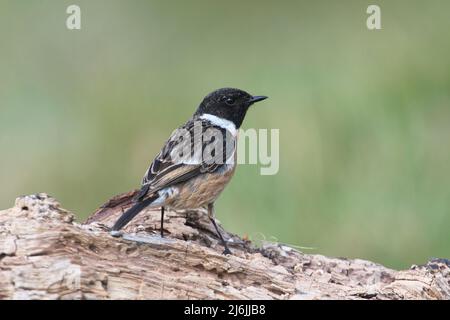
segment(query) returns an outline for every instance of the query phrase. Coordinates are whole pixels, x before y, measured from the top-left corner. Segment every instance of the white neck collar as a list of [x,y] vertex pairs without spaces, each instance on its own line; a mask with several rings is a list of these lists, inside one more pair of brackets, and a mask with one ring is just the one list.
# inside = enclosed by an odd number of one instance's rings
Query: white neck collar
[[231,121],[221,118],[211,114],[206,114],[201,115],[200,118],[203,119],[210,121],[213,124],[229,131],[233,134],[231,135],[236,135],[237,131],[235,124]]

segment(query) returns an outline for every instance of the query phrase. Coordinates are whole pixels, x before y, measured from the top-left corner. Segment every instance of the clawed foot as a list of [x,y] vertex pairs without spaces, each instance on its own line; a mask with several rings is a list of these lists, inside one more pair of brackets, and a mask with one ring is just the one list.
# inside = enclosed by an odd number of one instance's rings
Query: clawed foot
[[225,255],[230,255],[233,253],[228,249],[230,248],[226,247],[223,252],[222,254]]
[[111,230],[110,233],[111,236],[116,237],[120,237],[124,234],[120,231],[116,230]]
[[[146,237],[131,235],[124,235],[123,232],[115,230],[111,230],[113,231],[110,231],[110,235],[114,237],[121,237],[125,239],[125,240],[129,240],[137,242],[146,243],[151,243],[155,241],[153,237]],[[224,241],[224,246],[225,248],[222,254],[225,255],[232,255],[232,253]],[[163,232],[161,232],[161,238],[159,239],[163,240],[164,238]]]

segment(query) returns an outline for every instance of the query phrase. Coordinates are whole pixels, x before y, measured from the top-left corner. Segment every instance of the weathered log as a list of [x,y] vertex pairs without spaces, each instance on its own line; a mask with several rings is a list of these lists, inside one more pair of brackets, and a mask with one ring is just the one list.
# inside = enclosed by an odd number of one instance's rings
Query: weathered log
[[75,223],[73,214],[60,207],[59,203],[45,194],[30,195],[18,198],[14,207],[0,212],[0,299],[7,299],[450,299],[450,261],[445,259],[434,259],[421,266],[414,266],[408,270],[396,271],[372,262],[357,259],[331,258],[320,255],[305,254],[287,246],[276,243],[263,243],[261,248],[224,231],[234,255],[222,256],[222,248],[209,221],[202,210],[185,212],[166,211],[165,226],[165,239],[159,236],[159,211],[144,210],[125,230],[122,238],[111,237],[107,231],[119,214],[131,204],[132,192],[114,198],[93,215],[85,224]]

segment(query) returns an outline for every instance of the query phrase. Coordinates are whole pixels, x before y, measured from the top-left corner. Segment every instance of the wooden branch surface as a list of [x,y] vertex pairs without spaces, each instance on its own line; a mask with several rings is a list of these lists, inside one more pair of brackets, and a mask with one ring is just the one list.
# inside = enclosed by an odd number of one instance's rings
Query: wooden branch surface
[[434,259],[421,266],[414,266],[408,270],[396,271],[372,262],[356,259],[331,258],[320,255],[305,254],[287,246],[275,243],[264,243],[260,249],[235,235],[224,232],[233,252],[233,256],[224,256],[213,228],[203,211],[178,212],[166,211],[165,226],[165,238],[159,238],[159,227],[160,211],[145,210],[126,229],[123,238],[112,238],[107,231],[120,213],[130,205],[133,192],[114,197],[83,224],[75,222],[73,214],[62,208],[57,201],[45,194],[37,194],[18,198],[12,208],[0,212],[0,299],[450,299],[450,261],[445,259]]

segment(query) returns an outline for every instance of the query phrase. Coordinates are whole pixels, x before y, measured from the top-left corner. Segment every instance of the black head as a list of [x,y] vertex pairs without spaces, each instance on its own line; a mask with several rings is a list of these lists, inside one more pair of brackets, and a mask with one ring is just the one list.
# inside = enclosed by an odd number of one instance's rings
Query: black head
[[253,96],[244,91],[233,88],[222,88],[211,93],[206,96],[198,108],[194,116],[200,116],[204,114],[210,114],[233,122],[238,129],[241,125],[248,109],[253,103],[266,99],[266,96]]

